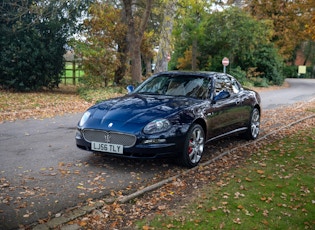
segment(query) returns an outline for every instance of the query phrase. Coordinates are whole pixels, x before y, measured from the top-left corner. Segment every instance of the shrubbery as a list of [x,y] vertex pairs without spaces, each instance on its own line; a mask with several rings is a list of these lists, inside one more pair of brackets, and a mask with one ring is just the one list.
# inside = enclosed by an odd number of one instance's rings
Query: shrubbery
[[45,37],[44,39],[41,33],[48,32],[49,28],[46,28],[41,28],[41,32],[35,29],[31,29],[14,32],[10,34],[6,34],[6,37],[0,41],[0,47],[2,45],[0,63],[0,73],[1,77],[0,82],[0,87],[8,89],[14,89],[18,91],[28,91],[37,90],[45,87],[50,88],[57,87],[60,82],[60,77],[64,67],[63,56],[64,52],[63,45],[66,40],[52,35],[51,38]]
[[50,1],[2,1],[0,11],[0,77],[0,88],[9,89],[13,89],[19,91],[29,91],[38,90],[44,88],[52,88],[57,87],[60,82],[62,73],[64,69],[64,64],[63,55],[65,51],[64,47],[70,32],[74,32],[77,25],[76,17],[81,14],[85,5],[84,1],[79,2],[75,0],[62,1],[52,0]]

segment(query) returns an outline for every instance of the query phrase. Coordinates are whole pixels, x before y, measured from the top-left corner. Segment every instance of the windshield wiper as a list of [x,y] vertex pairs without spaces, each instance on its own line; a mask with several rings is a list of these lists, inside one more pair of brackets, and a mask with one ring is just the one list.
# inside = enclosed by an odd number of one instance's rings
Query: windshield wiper
[[142,94],[155,95],[162,95],[160,93],[154,92],[137,92],[138,94]]

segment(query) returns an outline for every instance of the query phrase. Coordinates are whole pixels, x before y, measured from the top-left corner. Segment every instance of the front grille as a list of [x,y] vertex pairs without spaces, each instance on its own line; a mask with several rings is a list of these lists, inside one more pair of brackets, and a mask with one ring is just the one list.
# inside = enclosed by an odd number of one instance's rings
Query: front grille
[[81,131],[86,141],[91,142],[99,142],[115,144],[123,145],[125,147],[132,147],[136,142],[136,137],[133,135],[122,133],[105,131],[99,130],[94,130],[86,129]]

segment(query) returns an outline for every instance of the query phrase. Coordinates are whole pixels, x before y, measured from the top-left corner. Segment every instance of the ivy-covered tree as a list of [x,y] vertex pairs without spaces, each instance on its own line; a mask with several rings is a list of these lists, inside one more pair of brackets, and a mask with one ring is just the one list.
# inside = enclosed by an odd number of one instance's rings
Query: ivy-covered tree
[[76,18],[80,13],[84,11],[84,5],[82,1],[68,1],[64,0],[60,1],[55,0],[49,1],[39,0],[35,1],[11,0],[5,0],[0,3],[0,77],[0,87],[22,91],[38,90],[46,87],[51,88],[57,87],[60,81],[60,75],[64,68],[63,55],[65,51],[64,47],[68,37],[75,27]]

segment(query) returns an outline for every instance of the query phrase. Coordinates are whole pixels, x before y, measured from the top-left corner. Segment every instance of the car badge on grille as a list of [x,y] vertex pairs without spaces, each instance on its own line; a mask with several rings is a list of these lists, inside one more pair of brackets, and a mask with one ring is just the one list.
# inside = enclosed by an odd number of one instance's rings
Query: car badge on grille
[[113,125],[113,123],[109,123],[108,126],[110,129]]
[[105,132],[104,135],[105,143],[110,143],[110,132]]

